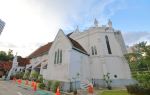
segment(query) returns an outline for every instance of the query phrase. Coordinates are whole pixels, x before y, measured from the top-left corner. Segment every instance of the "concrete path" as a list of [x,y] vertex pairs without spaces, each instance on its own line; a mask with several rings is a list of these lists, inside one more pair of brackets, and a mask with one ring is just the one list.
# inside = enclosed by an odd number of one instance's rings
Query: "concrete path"
[[34,95],[34,91],[28,89],[22,88],[17,86],[16,83],[15,83],[11,81],[1,81],[0,79],[0,95]]

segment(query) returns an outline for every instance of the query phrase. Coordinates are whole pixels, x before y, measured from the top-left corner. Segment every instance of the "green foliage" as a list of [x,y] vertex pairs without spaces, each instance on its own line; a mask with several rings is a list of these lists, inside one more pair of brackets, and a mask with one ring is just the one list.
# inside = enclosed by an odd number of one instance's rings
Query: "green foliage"
[[[140,42],[140,43],[135,45],[135,50],[132,54],[130,53],[131,54],[126,54],[125,56],[129,63],[130,69],[131,69],[133,78],[137,80],[138,82],[138,84],[137,85],[133,85],[127,86],[128,92],[132,94],[133,93],[135,95],[150,95],[150,49],[150,45],[146,45],[146,42]],[[131,59],[134,59],[132,58],[136,59],[135,61],[131,61]],[[149,94],[147,94],[148,92]]]
[[45,88],[45,84],[43,83],[39,83],[38,86],[38,88],[43,89]]
[[16,78],[18,79],[22,79],[24,74],[24,72],[18,72],[14,75],[12,76]]
[[139,83],[139,86],[146,88],[150,88],[150,72],[138,72],[136,78],[136,79]]
[[9,49],[8,53],[7,54],[9,60],[13,60],[14,56],[13,54],[13,50]]
[[43,83],[43,76],[41,75],[39,75],[37,81],[38,82]]
[[8,61],[8,60],[6,52],[2,51],[0,51],[0,60],[7,61]]
[[132,95],[150,95],[150,88],[146,88],[142,87],[137,84],[133,85],[126,86],[128,93],[130,93]]
[[112,81],[110,78],[110,73],[105,74],[107,75],[103,75],[104,80],[106,84],[106,87],[110,90],[111,89],[111,85]]
[[57,89],[57,88],[60,84],[60,82],[58,81],[53,81],[53,83],[51,85],[51,90],[55,93]]
[[10,50],[6,53],[5,51],[0,51],[0,60],[2,61],[6,61],[13,60],[14,55],[13,57],[13,51],[9,49]]
[[30,79],[33,80],[35,80],[36,81],[38,77],[39,73],[37,71],[33,70],[32,70],[30,75]]
[[30,73],[28,70],[26,70],[23,76],[23,79],[29,79]]
[[47,88],[49,91],[52,84],[52,82],[53,81],[49,80],[47,86]]

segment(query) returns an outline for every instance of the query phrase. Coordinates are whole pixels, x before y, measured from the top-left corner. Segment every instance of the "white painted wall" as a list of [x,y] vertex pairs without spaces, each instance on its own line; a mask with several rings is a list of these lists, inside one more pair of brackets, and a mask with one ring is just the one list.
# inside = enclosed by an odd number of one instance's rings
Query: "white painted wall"
[[[81,32],[79,32],[77,36],[77,34],[72,34],[71,37],[75,40],[79,42],[90,55],[89,59],[91,64],[91,70],[92,76],[90,77],[97,79],[103,79],[104,70],[103,65],[104,64],[106,65],[106,69],[108,69],[108,72],[112,73],[112,78],[114,78],[114,74],[118,75],[118,77],[116,78],[123,79],[130,79],[131,77],[130,70],[128,65],[124,58],[124,55],[123,55],[126,51],[125,52],[124,42],[121,35],[121,31],[120,34],[117,34],[113,32],[109,32],[109,30],[106,32],[104,27],[93,27],[85,31]],[[105,38],[106,34],[108,36],[109,42],[111,49],[112,54],[108,54],[107,46]],[[96,46],[98,55],[92,55],[91,48],[92,46]]]
[[[72,49],[70,53],[70,57],[69,68],[69,77],[70,79],[75,78],[78,80],[80,79],[83,80],[91,78],[90,77],[90,72],[89,65],[88,56],[77,51]],[[79,76],[76,75],[79,73]]]
[[[69,64],[68,66],[70,57],[70,51],[72,48],[70,41],[68,40],[62,31],[59,31],[59,32],[56,37],[53,43],[49,52],[49,54],[47,73],[44,74],[44,78],[50,80],[56,80],[65,81],[69,81],[69,76],[68,78],[69,72]],[[62,63],[60,64],[54,64],[55,51],[59,50],[57,49],[61,49],[62,51]]]

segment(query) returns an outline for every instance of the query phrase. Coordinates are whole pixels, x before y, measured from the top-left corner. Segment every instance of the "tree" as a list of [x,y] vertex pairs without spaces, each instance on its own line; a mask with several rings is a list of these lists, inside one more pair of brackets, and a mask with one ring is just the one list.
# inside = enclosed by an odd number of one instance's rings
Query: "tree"
[[0,60],[3,61],[7,61],[8,59],[7,55],[5,51],[0,51]]
[[14,54],[13,56],[13,52],[10,48],[9,51],[7,53],[4,51],[0,51],[0,60],[2,61],[6,61],[13,60]]
[[[129,53],[125,55],[125,57],[127,60],[129,64],[132,74],[133,78],[137,80],[138,81],[138,85],[137,87],[145,89],[149,89],[150,87],[150,68],[149,70],[150,66],[150,45],[147,45],[147,42],[139,42],[141,43],[137,44],[134,46],[135,50],[133,53]],[[145,95],[144,93],[143,95]],[[132,60],[133,59],[135,60]]]
[[13,50],[9,49],[8,54],[7,52],[7,56],[9,60],[13,60],[14,56],[13,54]]
[[150,71],[149,67],[150,69],[150,45],[147,45],[147,42],[140,42],[140,43],[135,45],[134,48],[134,52],[133,53],[129,53],[125,55],[125,57],[127,60],[130,66],[131,70],[141,71],[146,70],[146,71],[149,70]]

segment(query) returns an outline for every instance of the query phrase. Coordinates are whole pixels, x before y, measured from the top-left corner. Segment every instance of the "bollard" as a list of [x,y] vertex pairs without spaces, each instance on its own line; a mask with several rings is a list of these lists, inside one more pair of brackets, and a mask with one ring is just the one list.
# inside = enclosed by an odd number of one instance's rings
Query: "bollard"
[[58,86],[56,93],[54,94],[56,95],[60,95],[60,91]]
[[37,89],[37,84],[38,83],[34,82],[33,91],[36,91]]

